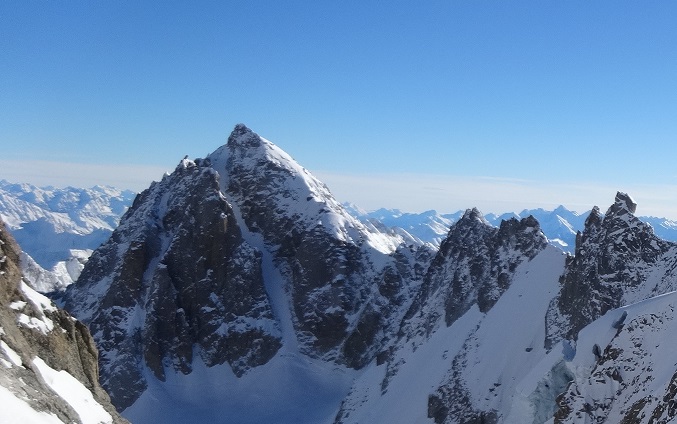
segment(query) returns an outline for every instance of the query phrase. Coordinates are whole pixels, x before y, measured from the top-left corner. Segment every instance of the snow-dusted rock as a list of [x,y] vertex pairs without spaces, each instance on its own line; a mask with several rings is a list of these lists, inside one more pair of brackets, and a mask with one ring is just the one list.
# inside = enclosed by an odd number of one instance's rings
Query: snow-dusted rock
[[445,326],[449,326],[476,304],[484,314],[491,308],[510,285],[515,268],[522,262],[529,260],[547,246],[547,240],[540,230],[538,222],[531,217],[519,221],[514,218],[502,222],[499,228],[491,226],[477,209],[469,209],[458,222],[453,225],[430,266],[421,289],[407,315],[403,331],[408,337],[423,332],[429,336],[443,321]]
[[100,361],[103,386],[108,390],[115,405],[122,410],[132,404],[147,387],[145,370],[149,370],[156,379],[164,380],[167,373],[190,373],[195,355],[209,367],[227,362],[239,376],[250,368],[267,362],[280,347],[280,332],[263,285],[260,253],[244,242],[232,209],[220,192],[218,174],[203,161],[183,160],[172,174],[166,176],[139,195],[109,240],[94,252],[76,284],[69,286],[64,299],[65,307],[88,324],[101,351]]
[[[677,418],[677,366],[674,360],[674,353],[677,346],[674,335],[677,330],[677,316],[675,312],[677,297],[674,292],[612,311],[584,328],[579,335],[579,354],[567,365],[571,370],[572,382],[558,400],[559,406],[554,423],[574,423],[589,422],[633,424],[674,422]],[[624,317],[622,324],[617,324],[619,317]]]
[[677,245],[656,237],[652,227],[633,215],[637,204],[626,194],[618,192],[614,203],[602,218],[599,208],[595,207],[587,218],[584,231],[577,236],[575,255],[568,259],[566,271],[562,277],[560,293],[550,306],[547,316],[548,330],[546,346],[552,346],[561,339],[575,340],[577,334],[583,327],[610,310],[676,289]]
[[2,222],[0,222],[0,400],[0,422],[28,422],[96,424],[103,423],[124,423],[111,404],[109,398],[98,383],[97,349],[87,328],[64,311],[57,308],[49,299],[35,291],[23,281],[19,265],[20,250]]
[[259,248],[270,251],[274,264],[284,276],[294,330],[302,353],[358,368],[371,361],[382,347],[388,334],[397,330],[392,324],[398,320],[402,305],[410,300],[409,294],[412,276],[411,260],[414,252],[394,254],[405,241],[401,236],[384,233],[373,227],[366,226],[352,216],[334,198],[328,188],[277,146],[242,125],[238,125],[225,145],[209,156],[208,160],[221,177],[222,190],[241,217],[243,226],[261,237],[263,245]]

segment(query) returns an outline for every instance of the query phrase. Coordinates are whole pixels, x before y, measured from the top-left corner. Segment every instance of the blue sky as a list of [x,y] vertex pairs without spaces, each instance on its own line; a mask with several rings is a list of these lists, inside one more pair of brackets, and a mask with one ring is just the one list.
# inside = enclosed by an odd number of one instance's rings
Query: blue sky
[[477,206],[487,213],[534,207],[555,208],[559,203],[582,212],[596,204],[607,208],[617,190],[628,191],[639,204],[638,213],[677,217],[677,173],[675,166],[677,130],[677,3],[652,1],[516,1],[338,2],[320,1],[176,2],[96,1],[9,1],[0,2],[0,178],[54,185],[109,184],[141,190],[185,156],[203,157],[224,143],[233,126],[241,121],[278,145],[327,183],[341,201],[352,201],[365,208],[394,207],[409,211],[436,209],[446,212]]

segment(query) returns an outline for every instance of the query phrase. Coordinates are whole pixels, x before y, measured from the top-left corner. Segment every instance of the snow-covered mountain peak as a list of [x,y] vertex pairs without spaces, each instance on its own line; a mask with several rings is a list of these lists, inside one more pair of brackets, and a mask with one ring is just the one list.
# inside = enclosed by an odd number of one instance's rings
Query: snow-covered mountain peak
[[561,205],[560,205],[552,211],[554,213],[561,216],[562,215],[571,214],[578,215],[578,213],[568,210],[565,206]]
[[223,191],[242,199],[243,215],[246,225],[254,231],[267,231],[266,227],[277,226],[268,230],[275,232],[279,231],[278,225],[283,221],[285,227],[294,228],[294,232],[318,231],[327,233],[342,242],[360,245],[364,242],[372,248],[384,253],[392,253],[402,241],[401,237],[381,233],[368,228],[350,214],[345,209],[333,196],[326,185],[313,176],[309,171],[295,161],[290,155],[270,141],[258,135],[244,125],[238,124],[228,139],[227,143],[208,156],[207,161],[220,175]]
[[182,159],[174,171],[138,196],[109,240],[93,253],[80,278],[64,294],[64,305],[88,323],[102,351],[101,362],[102,380],[117,407],[132,408],[131,416],[142,413],[133,407],[148,390],[148,396],[156,396],[155,385],[193,374],[196,370],[226,365],[234,378],[246,380],[273,360],[289,364],[304,363],[310,359],[332,362],[336,367],[360,369],[386,349],[424,272],[429,256],[428,246],[403,245],[401,236],[381,231],[354,218],[334,198],[326,187],[285,152],[242,125],[237,125],[226,144],[204,159]]
[[472,209],[467,209],[461,219],[461,220],[470,221],[476,221],[482,223],[482,224],[491,225],[484,217],[482,213],[476,208],[470,208]]
[[629,213],[634,214],[636,210],[637,204],[628,194],[618,191],[615,197],[614,205],[610,208],[609,212],[614,211],[619,214],[624,213]]

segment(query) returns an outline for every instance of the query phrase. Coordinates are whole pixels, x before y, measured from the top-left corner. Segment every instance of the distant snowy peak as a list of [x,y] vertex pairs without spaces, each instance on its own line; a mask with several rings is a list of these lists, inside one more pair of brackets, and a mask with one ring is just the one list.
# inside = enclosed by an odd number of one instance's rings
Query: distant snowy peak
[[409,213],[403,212],[397,209],[388,209],[382,208],[372,212],[367,212],[355,205],[347,203],[343,203],[346,210],[366,224],[378,227],[383,231],[391,231],[400,234],[418,244],[428,244],[436,248],[446,236],[451,225],[460,218],[463,212],[458,212],[454,214],[441,215],[432,210],[421,213]]
[[0,217],[5,221],[22,248],[30,257],[30,261],[23,261],[24,271],[31,280],[40,279],[38,285],[42,291],[46,292],[59,290],[72,283],[79,273],[82,262],[87,260],[81,252],[90,252],[107,239],[136,194],[130,191],[98,186],[86,189],[69,187],[63,189],[51,187],[38,187],[28,184],[13,184],[3,180],[0,183]]
[[42,217],[53,226],[56,233],[66,232],[86,234],[101,228],[113,230],[124,212],[135,196],[134,192],[127,190],[120,190],[110,187],[96,186],[88,189],[68,187],[63,189],[51,187],[38,187],[28,184],[14,184],[0,179],[0,215],[11,229],[19,229],[24,223],[35,221]]
[[[457,221],[463,214],[463,210],[451,214],[441,214],[435,211],[428,211],[420,213],[409,213],[396,209],[388,209],[382,208],[368,213],[354,204],[343,204],[348,211],[365,223],[370,223],[384,231],[389,230],[398,234],[402,231],[421,243],[427,243],[437,248],[447,234],[452,223]],[[489,214],[484,215],[485,219],[492,225],[498,227],[501,221],[513,218],[521,219],[530,216],[536,217],[542,230],[551,244],[568,253],[574,254],[576,235],[578,231],[583,231],[585,221],[590,212],[579,214],[561,205],[551,211],[540,208],[536,209],[525,209],[519,213]],[[656,235],[666,240],[677,241],[677,222],[663,218],[651,217],[639,217],[642,221],[651,225],[654,229]],[[627,204],[625,198],[619,202],[630,206],[635,202],[630,198]]]
[[[381,209],[371,212],[366,212],[354,205],[348,204],[347,210],[364,222],[370,222],[373,226],[379,223],[395,232],[402,230],[421,243],[427,243],[434,247],[438,247],[447,234],[451,225],[463,216],[464,210],[449,214],[441,214],[433,210],[417,213],[411,213],[403,212],[397,209]],[[547,211],[543,209],[526,209],[519,213],[489,214],[484,215],[484,219],[494,227],[498,227],[501,222],[513,218],[519,219],[534,216],[538,221],[542,230],[551,244],[567,252],[573,253],[575,238],[577,230],[582,229],[584,217],[561,206],[553,211]]]

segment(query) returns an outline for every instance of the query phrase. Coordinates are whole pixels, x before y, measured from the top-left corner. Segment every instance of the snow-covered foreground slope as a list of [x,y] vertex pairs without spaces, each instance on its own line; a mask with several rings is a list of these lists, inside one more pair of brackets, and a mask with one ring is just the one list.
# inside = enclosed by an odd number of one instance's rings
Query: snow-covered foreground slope
[[[633,216],[634,204],[629,196],[619,193],[603,219],[598,213],[588,220],[575,259],[550,246],[532,259],[518,266],[508,288],[489,311],[482,313],[477,302],[448,326],[427,326],[428,335],[409,323],[404,325],[394,352],[386,362],[370,364],[358,378],[342,405],[336,423],[430,423],[668,423],[677,420],[677,364],[674,359],[677,344],[674,340],[677,296],[674,291],[675,245],[656,239],[650,228]],[[574,333],[546,318],[564,303],[577,307],[580,316],[562,321],[574,327]],[[568,288],[574,280],[579,285],[591,284],[595,293]],[[597,269],[610,284],[595,285],[597,276],[588,269]],[[438,309],[436,316],[444,316],[444,303],[433,303]],[[546,342],[553,333],[558,335],[549,347]],[[603,291],[621,290],[616,298]],[[456,275],[458,268],[448,268],[448,276]],[[421,318],[432,312],[420,308]],[[416,315],[412,322],[427,322]],[[624,280],[625,271],[633,278]],[[588,275],[591,280],[575,276]]]
[[109,424],[126,422],[116,413],[107,396],[98,384],[97,351],[85,326],[54,305],[49,299],[35,291],[24,282],[19,267],[19,248],[8,234],[5,225],[0,220],[0,423],[56,423]]
[[677,421],[677,366],[675,362],[677,322],[675,310],[677,303],[677,292],[671,292],[653,298],[611,311],[586,327],[580,332],[576,347],[576,356],[567,365],[574,378],[572,383],[564,393],[560,401],[562,407],[557,415],[557,422],[566,423],[594,422],[617,423],[669,423]]
[[[388,422],[404,416],[403,422],[484,423],[602,422],[606,423],[669,422],[674,419],[675,409],[671,406],[677,391],[677,367],[671,355],[673,343],[660,341],[671,337],[675,305],[660,293],[675,291],[676,245],[657,239],[651,228],[633,215],[636,206],[629,196],[618,192],[614,203],[603,217],[596,208],[586,222],[582,235],[578,238],[575,257],[566,257],[555,248],[549,247],[517,267],[506,290],[488,312],[470,288],[481,289],[487,280],[476,276],[487,275],[479,265],[492,261],[490,242],[483,248],[478,224],[467,226],[468,212],[452,229],[433,262],[419,294],[432,300],[424,302],[414,301],[413,306],[421,305],[414,314],[408,313],[393,354],[384,364],[373,364],[357,382],[344,402],[337,423]],[[461,315],[449,315],[449,302],[445,300],[435,275],[445,275],[457,295],[476,302],[454,300],[452,310],[468,310]],[[469,256],[482,259],[467,271],[453,263],[474,263],[462,254],[464,244],[479,253]],[[473,234],[466,243],[447,245],[462,224],[463,234]],[[446,326],[438,324],[442,317],[446,317]]]
[[289,424],[318,424],[331,421],[336,413],[339,405],[349,389],[356,372],[333,364],[299,355],[282,352],[269,362],[248,372],[240,378],[236,377],[226,364],[208,368],[198,361],[189,375],[171,374],[164,383],[152,378],[148,389],[141,396],[138,401],[123,413],[132,423],[227,423],[250,424],[266,423]]

